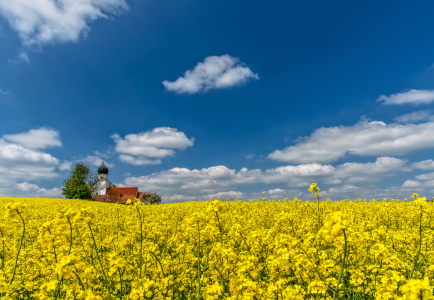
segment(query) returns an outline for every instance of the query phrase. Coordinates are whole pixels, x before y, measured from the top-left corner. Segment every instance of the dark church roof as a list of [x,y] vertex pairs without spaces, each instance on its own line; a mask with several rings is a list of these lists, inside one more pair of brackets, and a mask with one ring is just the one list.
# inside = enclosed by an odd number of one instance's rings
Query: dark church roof
[[105,166],[103,161],[102,160],[102,164],[98,169],[98,174],[106,174],[107,176],[108,172],[108,168]]

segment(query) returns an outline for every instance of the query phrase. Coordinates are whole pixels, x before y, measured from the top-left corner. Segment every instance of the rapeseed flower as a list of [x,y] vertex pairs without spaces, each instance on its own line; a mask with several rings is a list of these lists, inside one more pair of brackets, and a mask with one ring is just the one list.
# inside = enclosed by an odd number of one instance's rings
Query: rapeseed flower
[[[178,204],[143,206],[135,199],[124,205],[76,200],[37,198],[0,198],[0,207],[5,213],[0,216],[0,298],[5,299],[141,299],[242,299],[309,299],[313,298],[336,299],[432,299],[432,283],[434,279],[434,230],[432,226],[432,204],[416,194],[413,201],[370,201],[361,198],[357,201],[333,201],[304,202],[299,199],[275,201],[264,199],[247,202],[211,200],[207,202],[189,202]],[[309,189],[316,195],[320,193],[318,185],[313,183]]]

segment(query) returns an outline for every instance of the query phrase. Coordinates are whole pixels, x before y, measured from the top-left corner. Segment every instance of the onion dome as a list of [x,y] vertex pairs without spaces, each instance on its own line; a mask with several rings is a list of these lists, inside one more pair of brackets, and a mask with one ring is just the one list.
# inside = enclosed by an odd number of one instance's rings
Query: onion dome
[[98,169],[98,174],[106,174],[107,176],[108,172],[108,168],[105,166],[103,161],[102,160],[102,164]]

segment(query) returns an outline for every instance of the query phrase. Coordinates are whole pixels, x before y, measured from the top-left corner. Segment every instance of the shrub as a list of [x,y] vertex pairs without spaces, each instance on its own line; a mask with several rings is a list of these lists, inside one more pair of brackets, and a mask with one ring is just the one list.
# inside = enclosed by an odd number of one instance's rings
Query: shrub
[[161,201],[161,196],[156,194],[158,193],[156,192],[144,192],[140,197],[140,201],[141,199],[142,203],[151,204],[159,204]]

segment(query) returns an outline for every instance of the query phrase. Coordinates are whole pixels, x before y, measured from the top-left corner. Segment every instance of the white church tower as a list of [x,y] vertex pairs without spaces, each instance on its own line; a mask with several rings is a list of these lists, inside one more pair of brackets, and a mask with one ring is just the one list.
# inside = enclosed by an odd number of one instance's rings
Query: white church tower
[[106,195],[108,187],[109,187],[108,174],[108,168],[105,166],[103,161],[102,160],[102,164],[98,169],[98,180],[97,191],[97,195]]

